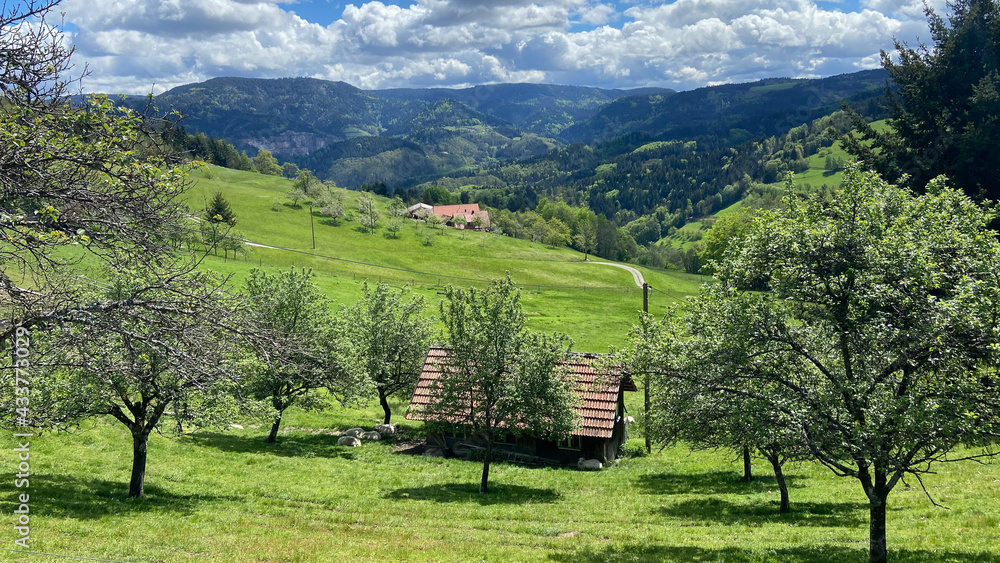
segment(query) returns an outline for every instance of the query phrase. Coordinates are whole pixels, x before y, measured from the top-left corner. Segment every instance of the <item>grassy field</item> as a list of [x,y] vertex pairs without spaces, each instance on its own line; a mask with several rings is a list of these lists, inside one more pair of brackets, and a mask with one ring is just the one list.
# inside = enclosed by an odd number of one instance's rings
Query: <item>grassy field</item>
[[[806,186],[817,188],[825,184],[832,188],[839,187],[843,180],[844,173],[843,169],[831,171],[825,169],[825,163],[827,155],[840,159],[845,163],[853,159],[843,148],[841,141],[835,141],[831,147],[822,149],[816,154],[811,156],[807,159],[810,166],[809,170],[795,175],[794,181],[797,186]],[[885,131],[889,126],[884,119],[870,123],[873,129],[880,132]]]
[[[860,487],[814,464],[788,467],[793,514],[777,514],[777,490],[766,464],[755,464],[756,481],[741,482],[741,465],[723,453],[690,452],[681,447],[625,459],[599,473],[497,464],[491,473],[491,494],[477,495],[480,463],[394,453],[392,443],[371,442],[355,449],[338,446],[332,431],[375,424],[379,417],[377,404],[370,410],[291,411],[276,446],[265,443],[265,427],[195,432],[174,438],[151,437],[145,499],[126,499],[131,450],[129,433],[115,421],[96,421],[73,433],[49,434],[31,441],[31,548],[36,551],[127,562],[338,562],[342,561],[639,562],[865,562],[868,513]],[[898,562],[998,562],[1000,551],[1000,466],[969,463],[957,464],[925,479],[932,495],[951,510],[932,507],[915,482],[891,494],[888,528],[891,559]],[[0,502],[6,549],[14,547],[12,487]],[[48,556],[0,551],[0,561],[62,561]],[[0,470],[9,476],[16,471],[10,450],[0,461]],[[628,449],[641,451],[641,440],[633,436]],[[408,433],[420,433],[419,424],[404,423]],[[635,413],[640,394],[632,393],[629,399]]]
[[[741,482],[741,464],[724,452],[692,452],[680,446],[642,456],[642,438],[635,432],[627,447],[631,455],[598,473],[499,464],[492,467],[490,495],[477,495],[480,463],[397,453],[391,442],[368,442],[358,449],[336,446],[337,432],[356,426],[371,427],[381,420],[381,409],[375,404],[355,409],[332,407],[320,412],[288,411],[277,444],[265,443],[267,425],[249,419],[244,426],[151,437],[145,499],[126,498],[132,444],[126,428],[109,418],[88,422],[79,429],[31,437],[31,550],[94,560],[141,563],[230,562],[452,561],[597,563],[602,562],[861,562],[867,559],[867,506],[859,485],[811,462],[787,467],[793,513],[778,515],[778,492],[767,465],[755,462],[756,481]],[[581,255],[503,237],[445,231],[425,247],[413,224],[397,240],[360,233],[351,222],[338,227],[317,223],[317,253],[342,260],[257,247],[243,260],[207,257],[205,265],[241,279],[250,268],[312,267],[319,284],[337,302],[352,302],[364,279],[410,285],[437,305],[442,284],[479,284],[446,276],[486,279],[509,273],[524,286],[524,303],[535,329],[566,331],[578,341],[577,349],[600,351],[621,342],[641,303],[641,293],[624,270],[581,262]],[[889,499],[888,540],[893,562],[1000,562],[1000,465],[961,462],[924,479],[930,493],[950,510],[933,507],[916,482],[899,486]],[[253,241],[312,252],[308,210],[283,206],[287,180],[211,168],[211,178],[197,178],[191,194],[193,209],[219,189],[227,195],[240,219],[238,229]],[[6,531],[0,561],[32,563],[73,559],[13,551],[17,460],[12,439],[0,467],[9,480],[0,502],[0,527]],[[650,283],[667,293],[650,295],[653,313],[696,288],[701,278],[642,269]],[[406,401],[396,399],[391,406],[407,440],[421,438],[422,425],[402,420]],[[641,393],[630,393],[626,403],[633,414],[641,412]],[[393,266],[426,274],[385,269],[343,260]]]
[[[382,281],[399,286],[406,285],[427,296],[432,307],[428,314],[435,314],[443,286],[450,284],[458,286],[479,285],[509,273],[514,281],[523,286],[522,298],[532,328],[542,331],[562,330],[575,339],[577,351],[606,352],[609,345],[621,345],[642,306],[642,293],[628,272],[618,268],[583,261],[583,254],[566,248],[557,249],[509,237],[445,228],[435,232],[408,219],[398,238],[389,238],[383,228],[373,235],[362,232],[357,222],[349,221],[335,227],[318,215],[313,216],[317,246],[313,249],[308,205],[293,209],[285,194],[293,182],[276,177],[212,167],[193,172],[189,195],[191,210],[199,210],[219,190],[227,197],[238,217],[236,229],[250,241],[294,250],[252,248],[248,256],[235,260],[209,255],[204,266],[233,276],[237,284],[253,266],[268,269],[307,267],[315,271],[317,284],[337,303],[352,303],[360,294],[361,283]],[[661,314],[669,304],[695,291],[708,278],[639,267],[651,287],[650,313]],[[358,193],[348,191],[345,209],[354,209]],[[377,198],[385,216],[387,199]]]

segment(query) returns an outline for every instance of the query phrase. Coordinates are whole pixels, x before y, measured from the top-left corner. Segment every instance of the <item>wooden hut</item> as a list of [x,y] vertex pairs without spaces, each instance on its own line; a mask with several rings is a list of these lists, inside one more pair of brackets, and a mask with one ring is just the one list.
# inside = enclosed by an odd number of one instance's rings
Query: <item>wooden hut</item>
[[[535,459],[548,462],[572,463],[581,458],[598,459],[604,462],[618,458],[622,445],[629,439],[623,392],[637,390],[631,378],[599,372],[596,365],[602,356],[598,354],[574,354],[561,365],[568,368],[575,379],[577,392],[582,400],[576,411],[581,415],[581,424],[568,439],[558,442],[527,436],[501,435],[494,442],[494,448],[511,453],[513,459]],[[428,352],[406,416],[410,420],[426,420],[422,413],[425,406],[431,403],[436,387],[435,382],[448,375],[441,368],[449,356],[446,348],[431,347]],[[428,442],[443,445],[450,453],[459,454],[482,446],[481,440],[468,429],[460,426],[453,426],[442,433],[429,436]]]

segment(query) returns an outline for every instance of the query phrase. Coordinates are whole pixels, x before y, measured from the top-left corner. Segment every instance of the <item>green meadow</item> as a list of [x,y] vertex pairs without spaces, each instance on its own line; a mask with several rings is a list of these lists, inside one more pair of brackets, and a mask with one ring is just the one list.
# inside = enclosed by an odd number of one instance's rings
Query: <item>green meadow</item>
[[[234,230],[250,241],[284,249],[250,247],[248,255],[237,258],[208,255],[203,266],[232,276],[237,285],[252,267],[273,269],[307,267],[316,274],[316,282],[336,303],[351,303],[358,298],[364,281],[410,287],[428,298],[428,315],[436,315],[444,285],[478,286],[507,274],[522,287],[522,300],[533,330],[566,332],[574,339],[576,351],[606,352],[611,345],[621,345],[642,307],[642,292],[627,270],[594,263],[607,261],[597,257],[585,262],[583,254],[567,248],[556,248],[499,235],[446,228],[434,230],[408,219],[395,239],[385,229],[388,199],[375,196],[384,220],[375,234],[364,233],[356,221],[345,221],[336,227],[314,210],[311,218],[308,203],[293,207],[286,194],[294,182],[281,178],[208,166],[192,172],[189,205],[197,214],[218,190],[226,196],[239,220]],[[660,315],[671,304],[694,292],[707,278],[668,271],[637,267],[651,286],[649,312]],[[358,192],[346,191],[345,211],[355,210]],[[317,241],[313,250],[312,231]]]
[[[861,562],[867,560],[867,505],[859,486],[813,463],[787,467],[793,513],[778,514],[778,492],[766,463],[754,463],[755,481],[742,482],[742,464],[724,452],[692,452],[681,446],[641,456],[641,437],[633,436],[627,449],[634,454],[600,472],[497,464],[491,472],[491,493],[478,495],[479,462],[398,454],[399,443],[369,442],[358,448],[337,447],[334,431],[377,423],[381,411],[375,402],[370,409],[331,409],[321,412],[291,411],[277,444],[266,444],[266,427],[248,421],[243,429],[205,430],[174,437],[151,436],[145,499],[126,498],[131,452],[130,434],[119,423],[103,420],[89,423],[71,433],[47,434],[31,442],[31,547],[34,551],[127,562],[339,562],[343,561],[530,562]],[[924,479],[930,493],[949,509],[933,507],[915,481],[890,495],[888,536],[892,561],[983,563],[1000,561],[1000,467],[963,461]],[[13,489],[0,502],[6,548],[13,548]],[[0,551],[0,561],[66,561],[52,556]],[[0,470],[11,477],[16,468],[10,449],[0,461]],[[406,437],[418,439],[422,428],[418,423],[402,422]],[[629,396],[630,411],[637,412],[641,393]],[[400,419],[406,404],[396,400],[394,418]]]
[[[247,419],[238,426],[151,436],[144,499],[127,499],[132,443],[126,428],[109,418],[31,438],[30,517],[32,553],[16,551],[14,526],[16,456],[12,439],[0,463],[8,484],[0,500],[1,562],[72,561],[50,554],[119,562],[303,562],[380,561],[597,563],[602,562],[858,562],[867,561],[867,504],[859,485],[811,462],[787,466],[793,513],[778,514],[778,489],[767,464],[754,462],[755,481],[742,482],[742,464],[727,452],[693,452],[680,445],[645,455],[641,433],[634,427],[625,458],[599,472],[498,464],[491,469],[491,494],[478,495],[479,462],[409,455],[405,449],[422,439],[422,424],[403,420],[408,400],[398,397],[391,406],[403,433],[398,441],[367,442],[359,448],[337,446],[337,432],[357,426],[370,428],[382,420],[377,402],[357,408],[332,406],[320,412],[288,411],[277,444],[266,444],[267,424]],[[311,267],[318,283],[335,303],[352,303],[365,280],[403,286],[428,297],[433,315],[444,285],[476,285],[507,273],[521,286],[532,328],[567,332],[577,341],[576,350],[601,351],[623,342],[643,300],[628,271],[585,262],[579,253],[494,235],[450,230],[435,233],[409,222],[398,239],[362,233],[352,221],[334,227],[315,215],[316,247],[313,251],[308,205],[293,209],[285,195],[291,181],[211,167],[192,173],[191,208],[196,213],[216,191],[223,191],[240,219],[236,229],[250,240],[291,250],[256,248],[236,259],[208,254],[202,265],[232,276],[236,286],[251,268]],[[928,493],[948,509],[933,506],[916,480],[899,486],[889,499],[888,536],[891,560],[898,562],[1000,562],[1000,466],[960,461],[924,478]],[[699,277],[640,268],[651,285],[650,310],[656,315],[706,281]],[[628,411],[639,418],[641,392],[627,395]]]

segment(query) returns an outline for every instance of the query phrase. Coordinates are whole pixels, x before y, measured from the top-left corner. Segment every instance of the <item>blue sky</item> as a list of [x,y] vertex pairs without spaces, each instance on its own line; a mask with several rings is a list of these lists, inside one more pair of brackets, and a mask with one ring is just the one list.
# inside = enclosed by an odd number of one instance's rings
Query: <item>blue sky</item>
[[[878,67],[880,49],[892,50],[894,36],[911,42],[927,36],[922,0],[849,0],[841,1],[787,0],[477,0],[296,0],[64,0],[56,9],[66,13],[68,39],[77,46],[76,62],[91,70],[83,85],[87,91],[145,93],[220,76],[276,77],[303,76],[344,81],[362,88],[461,86],[500,82],[535,82],[612,87],[662,86],[680,89],[778,76],[817,77]],[[941,10],[944,0],[933,0],[932,4]]]

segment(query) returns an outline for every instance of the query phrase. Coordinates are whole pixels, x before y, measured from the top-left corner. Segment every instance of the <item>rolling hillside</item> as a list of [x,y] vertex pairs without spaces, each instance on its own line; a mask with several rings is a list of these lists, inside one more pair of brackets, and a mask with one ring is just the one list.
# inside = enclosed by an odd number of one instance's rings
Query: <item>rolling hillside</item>
[[[358,189],[362,184],[381,182],[395,189],[452,175],[493,170],[506,163],[546,155],[569,143],[595,144],[622,137],[656,140],[695,139],[712,146],[734,146],[747,141],[777,134],[837,110],[844,98],[861,107],[880,96],[886,79],[883,71],[865,71],[817,80],[770,79],[753,83],[720,85],[681,93],[655,88],[620,90],[536,84],[496,84],[463,89],[422,89],[362,90],[346,83],[304,78],[269,79],[219,78],[175,88],[156,97],[155,102],[160,111],[172,109],[184,116],[182,123],[188,130],[224,139],[252,156],[259,148],[270,150],[280,161],[291,161],[341,185]],[[143,108],[147,99],[134,98],[130,103]]]
[[728,139],[734,144],[753,138],[781,134],[794,127],[838,110],[843,100],[859,104],[881,96],[888,76],[884,70],[871,70],[813,80],[778,78],[746,83],[719,85],[682,92],[669,96],[654,94],[621,98],[606,105],[593,118],[568,128],[562,135],[567,141],[588,142],[612,139],[629,133],[643,133],[657,139],[677,139],[713,136]]
[[[319,285],[338,303],[352,302],[360,293],[361,282],[382,280],[397,286],[406,285],[427,296],[433,308],[427,312],[435,315],[442,287],[448,284],[462,286],[479,285],[508,273],[523,289],[523,301],[533,329],[545,331],[560,330],[575,338],[577,351],[606,351],[608,346],[621,344],[642,306],[642,294],[629,273],[618,268],[584,262],[582,254],[565,248],[557,249],[508,237],[447,228],[436,232],[409,220],[398,238],[390,238],[382,227],[374,235],[362,233],[357,223],[349,220],[336,227],[317,214],[312,217],[317,243],[313,250],[308,204],[295,209],[285,195],[293,182],[281,178],[208,166],[192,173],[193,184],[188,194],[191,210],[197,213],[217,190],[226,195],[239,219],[235,231],[251,241],[289,250],[253,247],[248,255],[238,258],[208,255],[205,266],[234,276],[237,282],[253,267],[277,268],[300,267],[313,268]],[[694,292],[704,278],[659,270],[640,268],[648,283],[655,288],[650,297],[650,313],[662,314],[670,303]],[[345,209],[354,209],[358,192],[346,191]],[[387,200],[376,196],[384,218]]]

